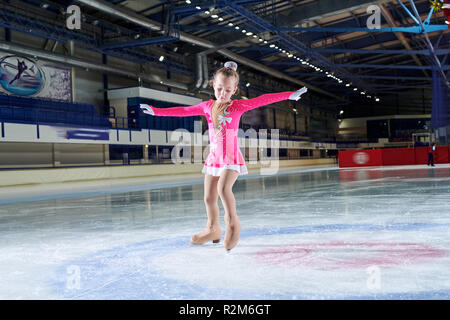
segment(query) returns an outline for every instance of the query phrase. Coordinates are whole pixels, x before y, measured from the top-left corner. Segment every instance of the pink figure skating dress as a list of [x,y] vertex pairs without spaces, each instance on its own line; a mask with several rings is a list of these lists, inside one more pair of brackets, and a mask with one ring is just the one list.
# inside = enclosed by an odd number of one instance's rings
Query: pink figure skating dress
[[205,161],[202,173],[215,176],[219,176],[224,169],[230,169],[239,172],[239,175],[244,175],[248,173],[243,155],[239,148],[237,138],[239,126],[240,118],[243,113],[252,109],[288,99],[295,91],[290,92],[286,92],[266,94],[251,99],[233,100],[230,103],[218,117],[219,123],[219,128],[214,128],[214,124],[212,118],[212,107],[215,100],[212,99],[193,106],[183,107],[157,108],[151,106],[155,116],[176,116],[180,117],[187,116],[195,116],[202,115],[206,117],[208,123],[210,144],[210,152]]

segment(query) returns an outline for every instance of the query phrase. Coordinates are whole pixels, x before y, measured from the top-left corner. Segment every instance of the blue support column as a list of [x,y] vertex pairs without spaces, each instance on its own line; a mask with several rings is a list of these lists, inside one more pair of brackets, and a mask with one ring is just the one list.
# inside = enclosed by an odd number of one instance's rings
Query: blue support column
[[297,121],[296,112],[294,112],[294,132],[297,132]]
[[7,42],[11,42],[11,32],[10,28],[5,28],[5,39]]
[[[105,107],[106,110],[104,110],[105,115],[109,115],[109,110],[108,91],[108,75],[109,74],[105,73],[103,75],[103,88],[104,92],[103,99],[103,103]],[[107,56],[104,54],[102,54],[102,62],[105,66],[107,63]]]
[[[170,70],[167,70],[166,73],[166,77],[169,81],[171,78],[171,74]],[[167,87],[167,91],[170,92],[171,92],[171,88],[169,87]]]
[[446,84],[444,84],[442,78],[438,72],[435,69],[432,73],[433,79],[433,87],[432,108],[431,123],[431,127],[435,129],[441,127],[450,126],[450,100],[448,88]]
[[273,115],[273,121],[274,129],[278,128],[277,127],[276,118],[276,110],[274,109],[272,109],[273,113],[272,111]]

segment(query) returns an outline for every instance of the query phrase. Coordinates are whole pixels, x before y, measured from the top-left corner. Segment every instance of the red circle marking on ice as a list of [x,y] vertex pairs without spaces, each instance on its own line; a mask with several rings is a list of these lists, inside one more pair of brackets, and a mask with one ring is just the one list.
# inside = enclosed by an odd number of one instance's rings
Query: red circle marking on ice
[[324,269],[366,268],[374,265],[383,266],[407,265],[411,264],[424,263],[434,259],[446,256],[447,252],[441,249],[418,243],[394,242],[350,242],[339,241],[333,242],[294,244],[275,246],[273,248],[255,253],[257,259],[262,262],[273,265],[304,266],[315,268]]

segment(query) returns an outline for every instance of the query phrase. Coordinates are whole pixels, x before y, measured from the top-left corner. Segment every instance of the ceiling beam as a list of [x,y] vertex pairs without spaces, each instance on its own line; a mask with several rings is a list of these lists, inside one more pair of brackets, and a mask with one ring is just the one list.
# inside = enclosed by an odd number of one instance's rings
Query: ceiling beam
[[[126,8],[113,5],[103,0],[75,0],[78,2],[91,7],[115,17],[117,17],[140,26],[160,33],[166,36],[172,36],[171,30],[166,30],[167,26],[163,25],[159,22],[153,21],[133,11]],[[299,86],[305,86],[316,92],[333,98],[341,101],[345,100],[341,97],[330,93],[318,87],[310,85],[298,79],[289,76],[277,70],[271,68],[239,55],[226,49],[219,49],[217,53],[230,59],[254,69],[272,76],[276,78],[290,82]],[[194,36],[185,32],[179,32],[178,36],[180,41],[181,41],[207,49],[211,49],[216,47],[215,43],[205,39]]]
[[[386,6],[382,5],[379,6],[384,17],[388,23],[391,27],[397,27],[397,24],[393,18]],[[411,51],[413,50],[406,37],[400,32],[394,32],[396,36],[407,50]],[[412,57],[418,66],[423,66],[422,62],[420,60],[416,54],[411,54]],[[430,76],[428,72],[424,69],[423,68],[423,72],[430,80]]]

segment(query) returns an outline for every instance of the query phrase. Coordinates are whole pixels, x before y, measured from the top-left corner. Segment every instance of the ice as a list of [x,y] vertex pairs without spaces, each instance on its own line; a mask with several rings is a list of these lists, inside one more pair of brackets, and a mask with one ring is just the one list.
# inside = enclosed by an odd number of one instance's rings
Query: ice
[[[201,175],[151,183],[142,179],[117,183],[87,183],[61,187],[26,187],[22,190],[1,188],[0,196],[0,299],[450,299],[450,165],[438,165],[434,168],[415,166],[342,169],[334,167],[295,169],[268,176],[251,175],[239,177],[233,189],[242,226],[241,238],[236,248],[227,253],[221,244],[190,245],[189,239],[191,235],[202,230],[206,222]],[[219,199],[222,229],[225,230],[222,205]]]

